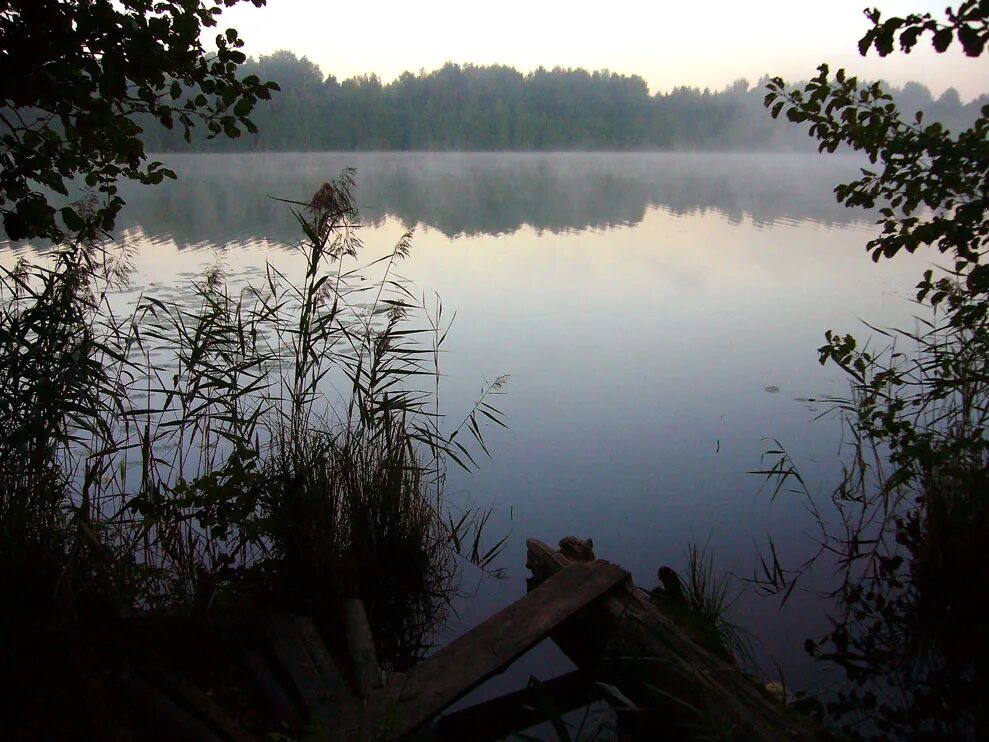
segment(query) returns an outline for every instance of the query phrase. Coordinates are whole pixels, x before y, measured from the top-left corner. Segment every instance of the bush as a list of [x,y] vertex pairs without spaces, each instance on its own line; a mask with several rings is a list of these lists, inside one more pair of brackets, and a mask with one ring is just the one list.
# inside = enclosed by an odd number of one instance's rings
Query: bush
[[[0,556],[4,592],[51,616],[121,614],[180,606],[205,611],[218,601],[263,595],[285,607],[327,612],[338,596],[363,597],[388,657],[408,663],[454,585],[456,548],[485,565],[498,551],[479,548],[485,513],[471,510],[458,519],[449,518],[442,494],[448,460],[469,466],[474,462],[460,435],[470,435],[483,449],[482,422],[504,423],[489,397],[501,393],[505,377],[488,385],[456,431],[441,431],[436,363],[446,331],[441,307],[419,302],[393,269],[409,254],[411,234],[406,234],[388,255],[361,269],[354,267],[361,247],[352,193],[354,172],[346,170],[339,180],[325,185],[307,202],[292,203],[303,237],[296,247],[304,257],[305,277],[297,286],[268,264],[264,283],[234,293],[217,267],[195,285],[196,302],[183,304],[142,296],[132,316],[116,318],[108,294],[126,275],[126,255],[113,257],[97,242],[60,246],[49,266],[21,263],[0,275],[0,481]],[[343,404],[330,404],[329,391],[347,389]]]
[[[808,125],[822,152],[846,145],[866,154],[873,166],[854,182],[835,187],[837,198],[848,206],[879,207],[880,232],[867,246],[875,261],[930,246],[952,259],[948,268],[928,270],[918,284],[917,300],[926,307],[921,331],[884,333],[891,345],[879,353],[860,347],[854,337],[828,332],[819,360],[837,364],[851,379],[851,397],[835,401],[850,434],[848,466],[832,498],[833,516],[817,506],[783,449],[770,452],[776,461],[763,472],[776,480],[776,491],[792,478],[818,518],[820,555],[833,557],[837,567],[836,608],[828,635],[805,643],[811,654],[843,668],[850,682],[824,708],[856,734],[904,737],[985,736],[989,733],[989,662],[986,615],[976,607],[989,586],[984,547],[989,540],[989,510],[986,505],[989,459],[986,423],[989,418],[989,284],[985,255],[989,225],[986,215],[989,162],[989,105],[971,127],[954,135],[938,122],[904,118],[880,84],[863,85],[840,69],[833,77],[823,64],[818,75],[802,89],[789,89],[780,78],[770,81],[766,103],[774,115]],[[873,48],[884,57],[897,44],[907,53],[928,33],[936,51],[943,52],[956,38],[968,57],[982,56],[989,33],[989,8],[985,2],[965,0],[941,22],[924,13],[883,20],[877,10],[866,11],[872,26],[858,45],[863,55]],[[784,569],[773,551],[760,581],[767,590],[787,596],[816,557],[792,572]]]

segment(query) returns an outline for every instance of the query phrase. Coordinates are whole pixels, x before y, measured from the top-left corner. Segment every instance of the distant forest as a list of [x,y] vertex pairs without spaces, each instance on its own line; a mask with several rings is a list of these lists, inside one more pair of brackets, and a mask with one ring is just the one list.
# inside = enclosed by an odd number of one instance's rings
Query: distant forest
[[[323,74],[317,65],[286,50],[243,64],[242,73],[278,82],[282,90],[269,102],[260,102],[252,117],[260,131],[237,139],[207,140],[203,135],[186,144],[178,130],[168,131],[153,121],[142,122],[149,151],[463,150],[467,151],[628,150],[795,150],[815,147],[802,129],[772,120],[762,105],[765,80],[752,85],[742,78],[720,92],[679,86],[671,92],[651,95],[643,78],[602,71],[589,72],[582,69],[539,69],[526,75],[510,67],[448,64],[433,72],[406,73],[386,85],[374,74],[341,81]],[[927,118],[938,120],[951,129],[970,124],[989,96],[964,104],[953,87],[935,100],[926,86],[911,82],[901,89],[889,88],[903,111],[924,111]]]

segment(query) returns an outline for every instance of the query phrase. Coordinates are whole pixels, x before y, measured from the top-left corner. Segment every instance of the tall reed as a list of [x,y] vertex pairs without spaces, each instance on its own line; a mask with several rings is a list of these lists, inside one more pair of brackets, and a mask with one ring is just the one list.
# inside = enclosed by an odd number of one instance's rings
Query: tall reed
[[851,337],[828,334],[828,344],[821,349],[822,362],[831,358],[852,378],[851,396],[832,401],[845,423],[847,457],[843,475],[828,504],[817,503],[782,446],[771,451],[772,465],[764,470],[779,492],[788,487],[804,498],[817,521],[816,552],[802,564],[787,568],[773,547],[756,582],[767,592],[788,597],[810,569],[824,560],[835,569],[830,631],[805,643],[809,653],[842,669],[849,683],[835,692],[823,710],[857,734],[880,737],[980,737],[989,732],[987,622],[980,600],[989,587],[985,545],[989,540],[989,506],[985,495],[989,479],[989,372],[989,325],[983,315],[965,324],[924,320],[917,332],[881,332],[890,344],[880,352],[857,348]]
[[262,283],[234,291],[218,267],[194,284],[194,302],[141,296],[131,317],[116,318],[108,294],[127,271],[95,240],[59,247],[48,268],[22,263],[0,274],[0,479],[0,552],[5,592],[23,584],[45,611],[59,605],[73,613],[83,604],[120,612],[190,604],[207,610],[217,599],[251,589],[300,608],[325,611],[341,594],[364,597],[373,621],[393,627],[382,632],[389,653],[406,661],[455,583],[457,549],[483,566],[491,565],[500,545],[481,547],[483,510],[452,519],[443,500],[447,462],[472,467],[474,459],[464,435],[484,450],[483,427],[505,424],[491,399],[502,392],[506,376],[494,380],[455,430],[445,430],[438,399],[438,359],[447,330],[439,303],[431,307],[397,274],[398,265],[409,256],[412,234],[407,232],[385,256],[363,266],[351,170],[304,202],[290,202],[302,235],[296,246],[304,276],[295,281],[268,263]]

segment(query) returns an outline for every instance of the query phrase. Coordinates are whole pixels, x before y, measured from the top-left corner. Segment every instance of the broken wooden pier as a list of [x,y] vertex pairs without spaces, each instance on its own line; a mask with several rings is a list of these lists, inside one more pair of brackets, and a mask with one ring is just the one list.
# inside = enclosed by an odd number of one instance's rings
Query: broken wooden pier
[[[625,569],[595,557],[589,543],[570,537],[556,550],[533,538],[527,542],[527,565],[531,573],[527,594],[404,673],[386,677],[379,668],[370,628],[359,600],[342,606],[347,658],[332,658],[313,623],[307,617],[272,616],[266,621],[267,649],[244,654],[245,674],[269,709],[289,727],[329,740],[372,739],[496,740],[545,720],[550,711],[559,714],[598,700],[622,700],[617,723],[624,739],[654,739],[661,728],[663,738],[684,739],[715,734],[742,740],[812,739],[823,735],[747,676],[732,662],[701,647],[647,592],[636,587]],[[147,717],[191,740],[244,740],[253,738],[207,696],[188,682],[159,668],[150,674],[132,676],[127,686]],[[450,714],[442,713],[465,694],[497,674],[545,638],[551,638],[576,665],[577,670]]]
[[[417,665],[410,673],[392,678],[384,687],[344,715],[343,733],[364,736],[371,732],[401,739],[437,720],[426,738],[496,740],[540,721],[539,700],[531,687],[442,717],[443,710],[549,636],[578,667],[577,671],[540,684],[540,695],[552,698],[554,710],[567,711],[595,699],[595,681],[604,681],[648,705],[649,713],[661,713],[666,731],[680,730],[681,739],[714,731],[741,740],[811,739],[821,735],[732,663],[704,649],[660,609],[646,592],[634,586],[628,572],[609,562],[594,558],[589,543],[571,537],[563,540],[558,551],[533,538],[527,542],[527,566],[531,572],[528,594]],[[632,729],[648,722],[635,717],[628,726]]]

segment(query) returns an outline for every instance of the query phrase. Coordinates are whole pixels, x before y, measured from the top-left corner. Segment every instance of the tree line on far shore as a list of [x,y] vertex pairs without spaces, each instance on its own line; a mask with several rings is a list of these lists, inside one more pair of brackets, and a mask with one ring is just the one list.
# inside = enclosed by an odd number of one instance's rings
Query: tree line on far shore
[[[202,130],[187,143],[178,129],[170,131],[151,121],[144,122],[146,147],[152,151],[462,150],[476,151],[615,150],[811,149],[816,143],[793,127],[769,120],[763,107],[765,79],[753,85],[741,78],[721,91],[683,87],[651,96],[644,78],[603,71],[541,68],[526,74],[504,65],[483,66],[448,64],[433,72],[406,73],[387,85],[373,74],[341,80],[323,74],[316,64],[287,50],[244,63],[240,74],[278,81],[281,91],[254,112],[259,132],[232,139],[207,140]],[[923,110],[927,119],[937,119],[953,130],[970,124],[989,95],[965,104],[953,87],[936,99],[924,85],[913,82],[892,90],[902,110]]]

